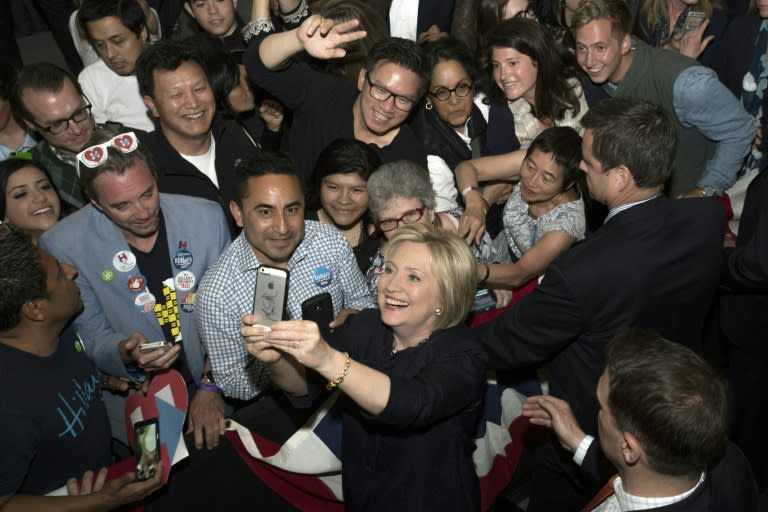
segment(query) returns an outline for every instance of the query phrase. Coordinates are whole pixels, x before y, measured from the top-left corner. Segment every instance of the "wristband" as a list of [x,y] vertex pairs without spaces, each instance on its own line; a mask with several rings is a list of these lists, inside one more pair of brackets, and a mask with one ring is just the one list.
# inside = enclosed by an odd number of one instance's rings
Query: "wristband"
[[461,195],[465,198],[468,193],[474,190],[482,194],[481,190],[479,187],[475,186],[468,186],[461,191]]
[[326,390],[331,390],[342,384],[349,371],[351,364],[351,360],[349,356],[348,352],[343,352],[345,359],[345,363],[342,372],[338,378],[334,380],[330,380],[326,385]]
[[213,384],[207,384],[203,382],[201,382],[198,386],[198,390],[201,390],[216,393],[221,393],[221,390],[217,385]]

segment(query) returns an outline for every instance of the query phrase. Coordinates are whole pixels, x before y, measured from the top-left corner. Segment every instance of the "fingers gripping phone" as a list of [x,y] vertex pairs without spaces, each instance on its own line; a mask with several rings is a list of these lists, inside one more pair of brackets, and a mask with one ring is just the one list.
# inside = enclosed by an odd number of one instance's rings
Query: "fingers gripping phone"
[[322,336],[325,337],[333,331],[328,325],[334,320],[334,314],[332,298],[329,293],[322,293],[306,300],[301,304],[302,315],[302,319],[314,321],[318,326]]
[[265,265],[260,265],[257,270],[257,275],[254,294],[253,309],[253,313],[257,318],[258,325],[270,326],[275,322],[282,320],[284,315],[287,297],[288,276],[289,274],[287,270]]
[[136,468],[136,476],[138,481],[143,481],[148,479],[155,475],[161,457],[160,452],[159,427],[158,418],[138,422],[134,424]]

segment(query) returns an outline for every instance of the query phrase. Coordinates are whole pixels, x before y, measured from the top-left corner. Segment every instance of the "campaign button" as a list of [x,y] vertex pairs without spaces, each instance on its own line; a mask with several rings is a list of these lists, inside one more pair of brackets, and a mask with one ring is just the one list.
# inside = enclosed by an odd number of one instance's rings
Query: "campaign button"
[[132,252],[128,251],[120,251],[113,256],[112,264],[115,269],[120,272],[128,272],[132,270],[136,267],[136,257]]
[[331,284],[332,280],[332,273],[330,269],[326,267],[319,267],[314,270],[313,271],[312,275],[314,283],[319,287],[324,288]]
[[145,279],[141,274],[136,274],[129,277],[127,286],[130,291],[135,292],[139,292],[143,290],[146,285]]
[[190,292],[181,299],[180,306],[183,311],[190,313],[194,313],[194,303],[196,299],[196,292]]
[[193,273],[189,271],[183,271],[178,273],[175,277],[174,281],[175,289],[178,291],[185,291],[190,290],[195,286],[196,279]]
[[113,281],[115,276],[115,274],[113,270],[108,268],[101,271],[101,280],[108,283]]
[[146,313],[153,312],[155,307],[156,301],[155,297],[149,291],[145,291],[136,296],[134,303],[135,306],[139,312]]
[[185,270],[189,268],[193,262],[193,256],[191,252],[184,249],[178,250],[173,259],[173,265],[177,268],[181,270]]

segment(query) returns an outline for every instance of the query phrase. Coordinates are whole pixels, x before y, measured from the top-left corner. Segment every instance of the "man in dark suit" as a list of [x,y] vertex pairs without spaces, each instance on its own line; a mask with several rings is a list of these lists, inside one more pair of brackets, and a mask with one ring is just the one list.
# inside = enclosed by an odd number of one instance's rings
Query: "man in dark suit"
[[606,357],[607,363],[596,389],[601,408],[599,415],[599,442],[581,430],[567,402],[550,396],[529,397],[522,411],[535,424],[552,428],[561,444],[569,451],[585,473],[593,472],[603,454],[619,473],[583,510],[644,510],[685,511],[722,510],[756,511],[758,504],[757,492],[745,456],[733,445],[728,443],[728,395],[725,383],[703,359],[685,347],[638,328],[627,328],[609,343]]
[[[704,321],[718,288],[724,216],[722,209],[713,199],[670,200],[661,193],[672,167],[675,151],[675,130],[665,111],[652,103],[637,99],[613,98],[595,105],[581,121],[584,128],[582,168],[592,197],[610,209],[604,225],[582,243],[570,249],[550,265],[541,284],[513,308],[482,327],[481,338],[496,367],[522,368],[549,362],[550,393],[569,402],[579,422],[588,433],[596,433],[595,419],[599,408],[594,389],[604,368],[605,345],[621,327],[634,323],[699,351]],[[556,442],[545,445],[536,469],[529,510],[572,510],[584,505],[593,492],[580,484],[577,469]]]

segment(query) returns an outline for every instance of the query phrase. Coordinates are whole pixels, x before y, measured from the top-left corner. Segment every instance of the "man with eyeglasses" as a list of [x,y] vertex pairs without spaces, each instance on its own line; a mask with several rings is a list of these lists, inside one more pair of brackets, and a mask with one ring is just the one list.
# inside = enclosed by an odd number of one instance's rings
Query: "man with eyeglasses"
[[250,44],[243,60],[253,80],[276,97],[295,114],[289,140],[289,150],[296,161],[303,180],[309,177],[320,151],[337,138],[353,138],[370,145],[385,163],[404,159],[413,161],[426,167],[426,153],[422,144],[410,127],[404,123],[419,102],[426,88],[426,77],[422,67],[423,52],[414,41],[398,38],[389,38],[376,43],[369,52],[365,68],[360,71],[355,84],[344,78],[315,71],[305,63],[291,62],[291,58],[303,50],[317,59],[341,58],[346,54],[341,45],[365,37],[365,31],[353,31],[359,22],[354,20],[339,24],[319,16],[311,16],[296,29],[269,35],[260,42]]
[[28,127],[38,133],[44,139],[32,149],[33,157],[42,163],[47,170],[63,201],[69,207],[64,209],[65,213],[81,208],[86,202],[79,177],[76,171],[75,156],[92,136],[95,124],[94,119],[91,114],[91,104],[83,94],[78,83],[70,73],[52,63],[36,63],[24,67],[19,74],[11,98],[12,107],[23,119]]

